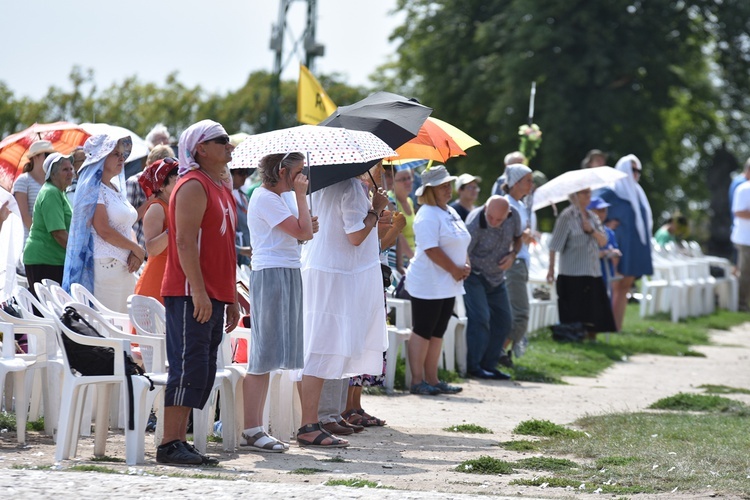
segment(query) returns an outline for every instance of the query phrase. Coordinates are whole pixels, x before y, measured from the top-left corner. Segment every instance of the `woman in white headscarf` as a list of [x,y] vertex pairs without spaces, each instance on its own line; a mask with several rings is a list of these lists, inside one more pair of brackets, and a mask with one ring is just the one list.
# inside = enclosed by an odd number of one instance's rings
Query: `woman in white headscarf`
[[653,218],[650,205],[643,189],[639,184],[642,171],[642,164],[636,156],[631,154],[623,157],[616,164],[616,169],[627,174],[625,178],[617,181],[613,187],[601,190],[597,195],[609,203],[608,218],[619,220],[620,224],[615,231],[618,246],[622,253],[617,270],[624,278],[612,283],[612,302],[615,321],[618,331],[621,330],[627,303],[627,295],[630,291],[635,280],[641,276],[653,274],[651,238],[653,230]]

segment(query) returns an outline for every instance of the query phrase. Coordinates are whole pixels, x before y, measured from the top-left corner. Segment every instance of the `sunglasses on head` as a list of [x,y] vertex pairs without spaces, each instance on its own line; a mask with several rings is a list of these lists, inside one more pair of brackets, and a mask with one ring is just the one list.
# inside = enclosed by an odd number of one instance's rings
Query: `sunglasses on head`
[[225,145],[230,143],[230,139],[228,135],[223,135],[218,137],[210,139],[204,142],[212,142],[218,144]]

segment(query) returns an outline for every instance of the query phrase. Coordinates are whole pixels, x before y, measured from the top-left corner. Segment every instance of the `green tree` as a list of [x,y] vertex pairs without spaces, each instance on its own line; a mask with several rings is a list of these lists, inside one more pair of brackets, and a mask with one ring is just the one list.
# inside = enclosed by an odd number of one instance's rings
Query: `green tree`
[[607,2],[532,0],[400,0],[397,8],[405,13],[406,22],[391,35],[399,44],[399,60],[383,70],[388,82],[436,109],[433,114],[463,128],[483,143],[465,158],[451,160],[449,166],[483,174],[487,188],[502,171],[502,156],[518,147],[517,127],[526,122],[530,83],[537,81],[536,121],[544,132],[543,143],[531,166],[545,171],[550,177],[577,167],[587,150],[596,147],[610,152],[610,165],[624,154],[635,153],[645,165],[644,185],[657,215],[688,198],[701,202],[709,197],[703,180],[712,155],[723,140],[738,144],[729,115],[739,117],[738,109],[746,109],[750,54],[749,31],[750,3],[741,1],[612,0]]

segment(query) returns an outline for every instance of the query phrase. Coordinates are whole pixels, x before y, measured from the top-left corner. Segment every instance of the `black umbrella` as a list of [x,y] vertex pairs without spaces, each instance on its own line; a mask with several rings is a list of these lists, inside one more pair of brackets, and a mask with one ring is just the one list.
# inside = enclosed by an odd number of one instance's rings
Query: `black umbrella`
[[[429,107],[423,105],[414,99],[410,99],[396,94],[379,91],[352,105],[339,107],[336,112],[318,125],[371,132],[394,149],[416,137],[420,128],[432,111]],[[317,168],[310,179],[311,193],[338,182],[364,173],[378,162],[378,160],[359,164],[328,165],[323,168]]]

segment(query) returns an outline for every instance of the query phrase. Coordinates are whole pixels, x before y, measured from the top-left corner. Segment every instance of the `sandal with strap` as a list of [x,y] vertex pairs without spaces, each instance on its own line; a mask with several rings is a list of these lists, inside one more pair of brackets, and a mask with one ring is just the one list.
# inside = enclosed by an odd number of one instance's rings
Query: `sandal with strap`
[[243,432],[241,435],[242,439],[240,443],[240,447],[245,447],[256,451],[270,453],[282,453],[288,450],[288,446],[284,443],[269,435],[263,430],[262,430],[251,436]]
[[[299,446],[304,447],[331,448],[343,448],[349,446],[349,442],[334,436],[323,428],[319,422],[317,423],[304,425],[297,430],[297,442]],[[298,437],[302,434],[314,433],[312,432],[320,432],[312,441]],[[325,439],[330,439],[329,444],[322,444]]]
[[341,414],[342,418],[351,425],[364,427],[362,422],[363,418],[356,409],[351,409]]
[[360,409],[355,411],[362,417],[359,424],[365,427],[378,426],[386,426],[386,421],[370,415],[366,413],[364,409]]

